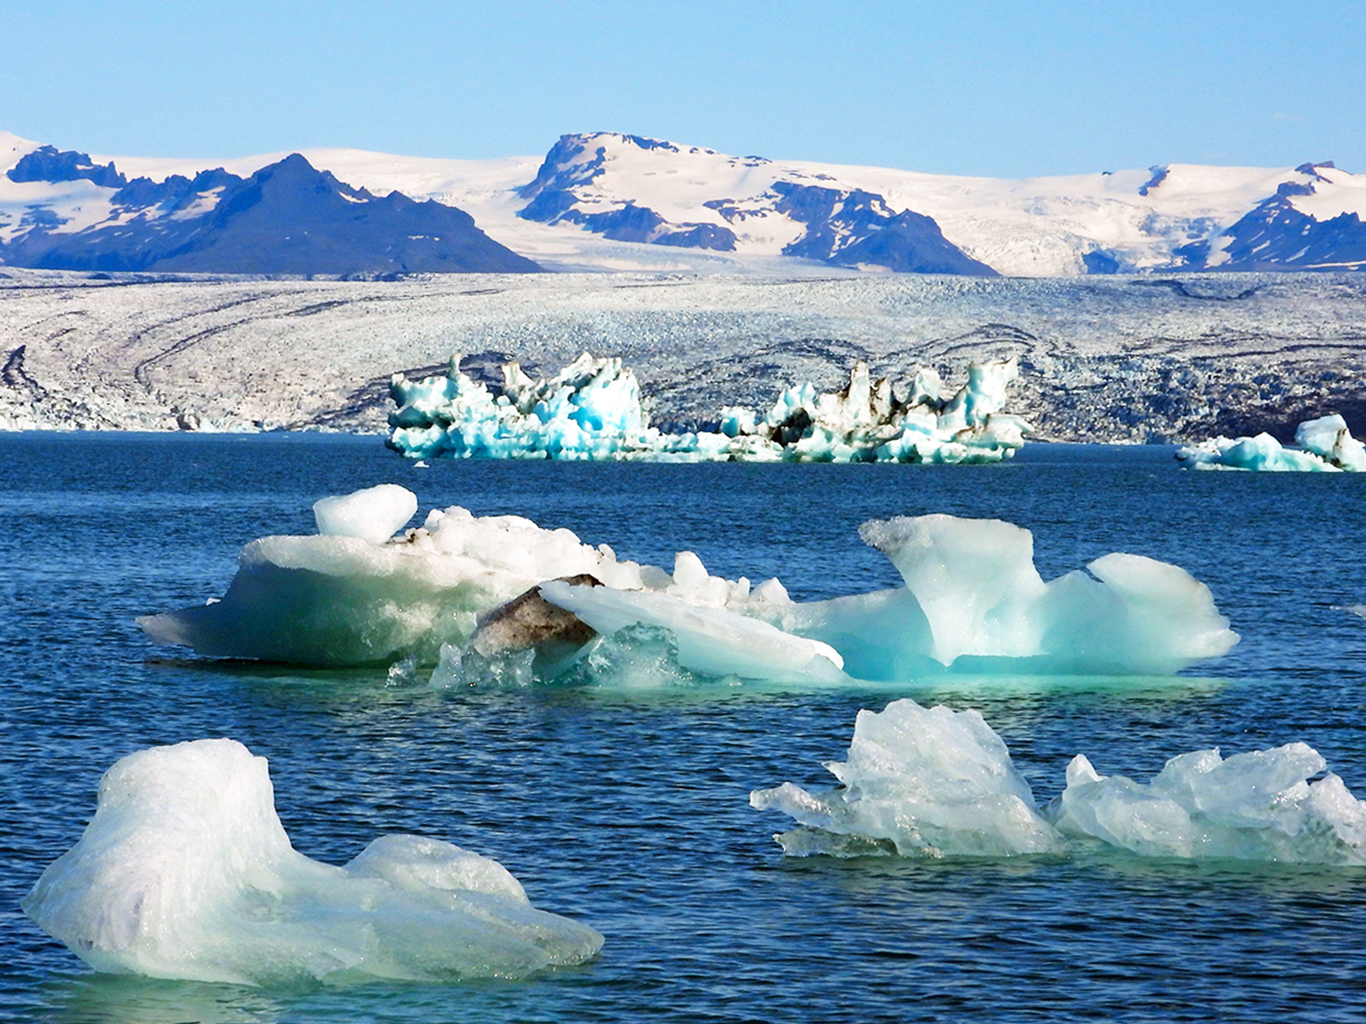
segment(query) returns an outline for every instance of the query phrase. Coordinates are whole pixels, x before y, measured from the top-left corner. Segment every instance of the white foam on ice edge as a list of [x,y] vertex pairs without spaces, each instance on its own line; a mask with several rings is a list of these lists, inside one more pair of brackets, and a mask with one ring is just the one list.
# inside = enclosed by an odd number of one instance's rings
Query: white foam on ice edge
[[[242,550],[237,574],[221,601],[138,619],[153,641],[187,645],[204,655],[320,665],[429,664],[443,660],[445,681],[460,679],[460,652],[492,610],[537,586],[543,599],[577,616],[600,634],[590,647],[629,628],[662,631],[671,636],[678,665],[697,676],[821,683],[922,678],[949,670],[975,673],[1163,675],[1226,653],[1237,641],[1207,587],[1176,566],[1138,555],[1113,553],[1048,583],[1034,569],[1032,534],[1008,522],[935,515],[868,521],[859,531],[864,540],[889,556],[905,581],[904,587],[807,603],[793,602],[776,579],[760,585],[710,575],[694,552],[679,552],[672,571],[619,559],[607,545],[589,546],[567,529],[548,530],[518,516],[477,517],[461,506],[429,512],[422,526],[378,543],[374,538],[402,526],[416,499],[394,485],[318,502],[320,525],[332,532],[311,536],[273,536],[253,541]],[[547,582],[582,574],[604,585],[594,588]]]
[[859,711],[846,761],[826,764],[842,786],[815,793],[790,783],[750,794],[754,809],[782,811],[796,820],[799,827],[774,837],[788,855],[966,857],[1065,854],[1082,847],[1118,850],[1146,857],[1366,866],[1366,803],[1355,798],[1317,752],[1302,742],[1223,758],[1216,748],[1176,756],[1146,785],[1121,776],[1102,777],[1081,754],[1068,766],[1064,791],[1041,808],[1011,759],[1007,746],[975,710],[928,709],[907,698],[889,704],[883,712]]
[[519,978],[548,967],[581,963],[595,957],[604,939],[592,928],[534,908],[517,880],[497,862],[440,840],[408,835],[383,835],[342,868],[312,860],[293,849],[276,813],[267,762],[231,739],[204,739],[139,751],[118,761],[101,779],[96,813],[76,845],[47,868],[21,905],[33,920],[98,971],[177,979],[259,985],[344,981],[375,977],[427,981],[483,977]]

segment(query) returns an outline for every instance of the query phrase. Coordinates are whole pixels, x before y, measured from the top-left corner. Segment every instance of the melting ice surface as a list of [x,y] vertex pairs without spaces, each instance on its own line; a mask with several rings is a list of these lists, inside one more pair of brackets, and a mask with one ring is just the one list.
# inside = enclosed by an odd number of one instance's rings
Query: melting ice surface
[[396,373],[389,389],[398,408],[390,416],[390,447],[412,458],[442,457],[537,458],[596,460],[636,459],[774,461],[994,462],[1010,457],[1023,443],[1025,421],[1002,412],[1007,385],[1019,375],[1015,359],[971,363],[965,385],[947,397],[936,371],[920,370],[907,397],[898,400],[888,379],[872,382],[866,364],[858,362],[844,391],[822,394],[809,382],[785,389],[765,416],[738,407],[721,410],[720,430],[667,434],[649,426],[636,376],[616,358],[596,359],[587,353],[548,380],[532,381],[515,361],[502,366],[503,385],[496,394],[460,371],[455,358],[447,375],[414,382]]
[[1366,472],[1366,446],[1352,436],[1342,416],[1331,414],[1317,419],[1301,422],[1296,431],[1295,440],[1299,448],[1285,448],[1268,433],[1234,439],[1219,437],[1178,449],[1176,456],[1184,468],[1268,471],[1338,472]]
[[[404,658],[446,664],[445,678],[454,678],[463,647],[502,605],[537,587],[544,600],[578,617],[602,638],[642,626],[671,635],[679,666],[702,676],[829,683],[854,678],[901,681],[951,669],[1039,674],[1166,674],[1224,653],[1238,641],[1207,588],[1178,567],[1137,555],[1113,553],[1045,584],[1034,567],[1031,532],[1005,522],[935,515],[866,522],[860,536],[890,558],[906,582],[901,588],[816,602],[794,603],[776,579],[751,589],[750,580],[713,577],[693,552],[677,553],[672,571],[618,559],[610,547],[589,547],[568,529],[547,530],[517,516],[476,517],[460,506],[429,512],[423,526],[379,543],[367,538],[401,527],[411,503],[392,485],[318,503],[320,510],[346,509],[344,533],[262,538],[245,546],[229,590],[219,602],[138,619],[152,640],[189,645],[202,654],[323,665],[382,664]],[[585,574],[604,586],[593,587],[556,581]],[[319,527],[336,530],[333,519],[318,512]]]
[[497,862],[439,840],[401,834],[380,837],[342,868],[317,862],[294,850],[276,814],[266,761],[230,739],[206,739],[143,750],[119,760],[101,779],[97,810],[79,842],[47,868],[23,903],[24,912],[98,971],[165,978],[259,985],[341,981],[371,977],[418,980],[524,976],[548,966],[583,963],[598,953],[604,938],[590,927],[533,908],[517,880]]
[[1337,775],[1326,773],[1323,757],[1302,742],[1223,758],[1217,750],[1196,751],[1173,758],[1149,784],[1097,774],[1085,757],[1078,755],[1067,769],[1065,791],[1041,809],[1012,762],[1005,744],[975,710],[927,709],[908,699],[893,702],[882,712],[859,711],[846,762],[826,764],[842,787],[813,793],[791,783],[751,793],[752,807],[784,811],[800,826],[775,838],[789,855],[1003,856],[1065,853],[1079,844],[1099,845],[1153,857],[1250,860],[1347,866],[1366,866],[1366,804],[1354,798]]

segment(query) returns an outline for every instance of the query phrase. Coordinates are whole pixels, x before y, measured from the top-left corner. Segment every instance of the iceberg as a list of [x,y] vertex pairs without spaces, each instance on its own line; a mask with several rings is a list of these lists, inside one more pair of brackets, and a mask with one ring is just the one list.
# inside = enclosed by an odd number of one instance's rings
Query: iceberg
[[203,739],[139,751],[118,761],[101,779],[96,813],[76,845],[47,868],[21,905],[28,916],[99,972],[252,985],[335,983],[371,978],[435,981],[485,977],[520,978],[549,967],[582,963],[597,955],[604,938],[592,928],[532,907],[520,883],[497,862],[440,840],[394,834],[376,839],[343,868],[311,860],[293,848],[276,814],[267,761],[231,739]]
[[1298,448],[1287,448],[1267,433],[1233,439],[1221,436],[1178,449],[1176,456],[1183,468],[1264,471],[1331,472],[1366,472],[1366,445],[1352,436],[1342,415],[1332,414],[1315,419],[1300,422],[1294,438]]
[[[712,576],[694,552],[677,552],[672,570],[620,560],[608,546],[591,547],[567,529],[544,529],[518,516],[477,517],[460,506],[430,511],[422,525],[378,542],[375,538],[406,523],[416,498],[398,487],[375,494],[376,488],[318,502],[320,535],[264,537],[245,545],[231,586],[219,601],[137,619],[153,642],[187,645],[203,655],[331,666],[444,663],[442,678],[455,678],[460,661],[520,679],[558,675],[601,639],[632,629],[669,633],[678,667],[701,676],[817,683],[912,679],[948,671],[1030,674],[1167,674],[1225,653],[1238,641],[1207,588],[1179,567],[1137,555],[1112,553],[1046,584],[1032,564],[1033,535],[1011,523],[933,515],[868,521],[859,534],[893,561],[906,583],[902,588],[807,603],[793,602],[777,579],[752,588],[749,580]],[[553,657],[535,658],[537,643],[556,647]],[[569,614],[551,618],[549,606]]]
[[[462,506],[431,510],[421,526],[380,542],[344,533],[264,537],[248,543],[240,553],[237,572],[222,598],[200,606],[140,617],[136,620],[153,642],[185,645],[204,655],[325,666],[383,665],[407,658],[435,662],[443,644],[462,646],[475,634],[481,615],[546,581],[586,574],[619,591],[652,590],[685,598],[690,604],[719,606],[746,599],[750,583],[711,577],[695,554],[679,553],[673,576],[657,567],[618,560],[609,546],[590,547],[568,529],[544,529],[519,516],[477,517]],[[406,504],[383,523],[392,527]]]
[[1005,743],[975,710],[927,709],[907,698],[890,703],[883,712],[859,711],[846,761],[825,765],[842,785],[814,793],[792,783],[750,793],[752,808],[785,812],[799,827],[774,837],[788,856],[997,857],[1068,854],[1084,847],[1154,857],[1200,860],[1215,859],[1366,867],[1366,802],[1355,799],[1337,775],[1325,772],[1325,760],[1304,742],[1222,758],[1218,750],[1197,751],[1172,758],[1150,784],[1100,776],[1080,754],[1067,767],[1065,791],[1041,808],[1013,763]]
[[719,430],[668,434],[650,426],[637,379],[617,358],[595,358],[586,352],[552,378],[533,382],[515,361],[502,365],[503,383],[497,394],[460,371],[456,357],[445,376],[410,382],[402,373],[392,377],[389,447],[411,458],[542,458],[587,460],[778,461],[996,462],[1014,455],[1030,426],[1022,419],[1002,412],[1008,384],[1019,376],[1016,359],[971,363],[965,384],[948,397],[935,370],[920,370],[908,397],[898,400],[888,378],[873,382],[865,362],[854,365],[848,386],[838,393],[821,393],[809,382],[785,389],[762,419],[754,410],[730,406],[721,411]]
[[1228,652],[1239,640],[1215,605],[1211,591],[1179,567],[1135,554],[1111,553],[1045,584],[1033,564],[1033,538],[1030,531],[1006,522],[933,514],[864,523],[859,536],[889,557],[905,581],[905,588],[780,608],[775,622],[786,630],[826,642],[840,652],[850,675],[869,680],[906,679],[946,669],[983,673],[1165,675]]

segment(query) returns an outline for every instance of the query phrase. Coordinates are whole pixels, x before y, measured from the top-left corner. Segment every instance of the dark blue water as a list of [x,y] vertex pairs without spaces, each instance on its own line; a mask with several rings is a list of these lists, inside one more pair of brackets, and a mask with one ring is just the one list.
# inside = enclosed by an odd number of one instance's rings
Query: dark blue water
[[[791,820],[749,809],[748,792],[789,780],[813,789],[831,781],[820,762],[844,757],[857,711],[904,697],[982,709],[1043,801],[1060,791],[1067,760],[1083,751],[1102,773],[1150,778],[1170,755],[1217,745],[1226,755],[1302,739],[1318,749],[1358,796],[1366,796],[1366,621],[1338,608],[1366,601],[1366,479],[1348,476],[1180,473],[1167,450],[1030,446],[1004,467],[437,463],[419,470],[370,439],[274,436],[0,435],[0,841],[5,863],[0,896],[0,1019],[64,1022],[301,1021],[1357,1021],[1364,1017],[1366,873],[1263,865],[1200,865],[1088,854],[1064,859],[920,863],[890,859],[785,859],[771,837]],[[132,617],[204,601],[227,588],[241,544],[268,533],[313,532],[312,501],[388,480],[416,490],[423,510],[460,503],[478,514],[517,513],[613,547],[620,557],[671,566],[675,550],[694,549],[714,574],[781,579],[798,600],[870,590],[898,582],[887,561],[856,539],[864,519],[935,511],[1008,519],[1034,531],[1038,566],[1047,579],[1114,549],[1172,560],[1206,582],[1243,640],[1227,657],[1172,680],[985,680],[812,692],[734,687],[625,692],[594,688],[436,691],[392,683],[384,672],[311,672],[213,663],[148,644]],[[296,848],[314,859],[343,863],[379,834],[417,831],[495,857],[522,881],[536,906],[591,923],[608,937],[599,961],[522,983],[394,985],[287,992],[97,976],[22,916],[17,903],[47,864],[75,842],[93,810],[98,776],[119,757],[148,745],[226,734],[270,759],[279,812]]]

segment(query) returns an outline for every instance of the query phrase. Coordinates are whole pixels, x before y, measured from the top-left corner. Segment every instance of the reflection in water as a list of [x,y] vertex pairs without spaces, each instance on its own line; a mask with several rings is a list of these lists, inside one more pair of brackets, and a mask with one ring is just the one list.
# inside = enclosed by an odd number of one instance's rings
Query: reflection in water
[[285,1009],[284,994],[237,986],[151,980],[139,977],[92,974],[54,979],[42,987],[49,1009],[42,1019],[50,1024],[236,1024],[270,1024],[281,1019]]

